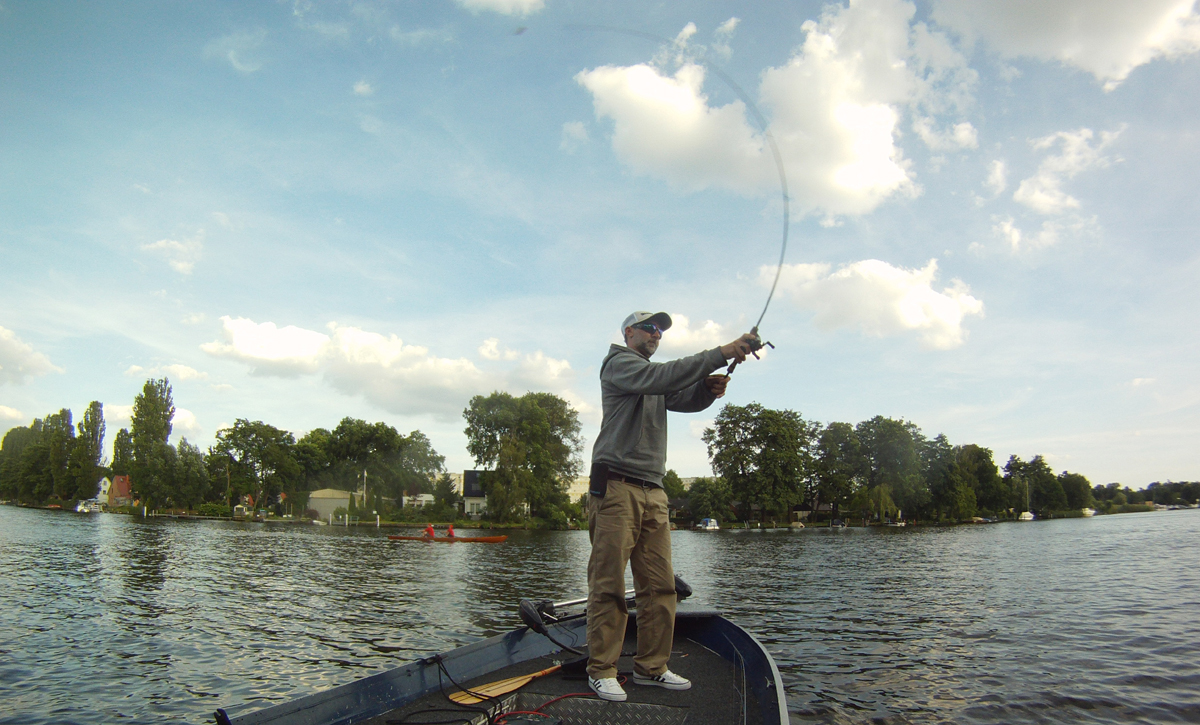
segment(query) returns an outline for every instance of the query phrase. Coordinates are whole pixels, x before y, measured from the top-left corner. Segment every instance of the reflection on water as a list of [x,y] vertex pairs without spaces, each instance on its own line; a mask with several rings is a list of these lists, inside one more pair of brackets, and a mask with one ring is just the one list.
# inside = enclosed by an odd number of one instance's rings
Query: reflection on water
[[[1020,722],[1200,721],[1199,593],[1200,512],[1187,511],[1038,523],[932,529],[675,532],[675,568],[695,587],[698,602],[718,608],[759,635],[781,664],[795,720],[806,722]],[[506,545],[388,542],[388,530],[149,520],[112,515],[76,515],[0,507],[0,723],[205,721],[214,707],[244,703],[251,708],[328,688],[431,652],[444,650],[516,627],[515,603],[522,597],[562,600],[584,595],[588,546],[586,532],[512,532]]]

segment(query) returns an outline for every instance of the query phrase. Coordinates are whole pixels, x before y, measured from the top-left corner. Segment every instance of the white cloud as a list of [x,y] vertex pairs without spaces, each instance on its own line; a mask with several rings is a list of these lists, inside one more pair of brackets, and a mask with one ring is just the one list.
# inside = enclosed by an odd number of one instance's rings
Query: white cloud
[[266,36],[266,30],[260,30],[255,32],[245,32],[232,34],[213,40],[206,45],[203,52],[204,58],[215,58],[228,61],[235,70],[242,73],[251,73],[261,68],[261,63],[251,58],[253,54],[262,44]]
[[526,15],[537,12],[543,9],[545,4],[544,0],[455,0],[459,5],[473,12],[488,11],[506,15]]
[[1140,387],[1146,385],[1150,385],[1156,382],[1155,378],[1134,378],[1131,382],[1132,387]]
[[115,430],[123,427],[128,428],[131,422],[131,418],[133,410],[133,405],[104,404],[104,416],[107,428]]
[[740,23],[740,19],[736,17],[731,17],[717,28],[716,34],[721,35],[729,35],[733,33],[736,28]]
[[359,127],[365,132],[373,134],[380,134],[384,129],[384,124],[382,120],[375,116],[367,114],[361,117]]
[[1014,252],[1019,250],[1022,246],[1023,234],[1022,230],[1016,226],[1015,219],[1010,216],[1003,218],[993,218],[993,232],[1007,242]]
[[[793,197],[802,212],[819,212],[829,216],[867,213],[892,196],[915,196],[919,191],[897,141],[902,114],[910,108],[921,137],[936,148],[973,148],[977,143],[975,128],[962,120],[940,131],[939,118],[970,106],[976,75],[944,36],[919,23],[910,27],[915,7],[899,0],[861,0],[846,7],[832,6],[818,20],[804,23],[805,40],[786,65],[765,70],[759,90],[762,106],[771,113],[770,129],[783,157]],[[637,172],[662,178],[685,191],[717,187],[745,194],[769,193],[777,188],[777,175],[763,136],[746,121],[747,107],[739,100],[715,108],[704,91],[705,67],[688,59],[696,54],[688,45],[690,24],[671,47],[678,69],[672,74],[649,64],[601,67],[577,73],[576,80],[592,93],[596,116],[613,120],[612,145],[619,158]]]
[[199,229],[194,237],[180,241],[169,239],[165,239],[141,246],[144,251],[157,252],[166,256],[171,267],[181,274],[190,274],[193,270],[195,263],[200,259],[203,249],[204,229]]
[[203,351],[215,356],[232,358],[251,365],[253,374],[288,376],[315,372],[319,369],[321,357],[330,341],[327,335],[293,326],[278,328],[271,321],[259,324],[248,319],[223,316],[222,320],[225,342],[216,341],[200,345]]
[[163,375],[174,381],[183,381],[195,379],[202,380],[208,378],[208,374],[182,364],[173,364],[164,366],[158,366],[147,369],[137,365],[132,365],[125,371],[125,375],[133,377],[145,375],[153,377]]
[[521,360],[516,367],[501,372],[483,371],[467,359],[438,358],[423,346],[407,344],[398,337],[331,323],[329,335],[292,326],[279,328],[273,323],[256,323],[250,319],[222,317],[225,340],[206,343],[200,347],[211,355],[237,360],[251,366],[253,374],[283,376],[319,373],[328,384],[347,395],[358,395],[389,411],[404,414],[430,414],[446,420],[456,420],[472,395],[508,388],[518,395],[530,389],[554,392],[573,402],[582,414],[588,408],[571,390],[575,375],[567,361],[555,359],[539,351],[524,355],[500,349],[498,339],[489,339],[478,349],[484,359]]
[[963,122],[958,124],[946,131],[941,131],[936,128],[934,119],[927,117],[916,117],[913,122],[913,129],[926,145],[933,150],[956,150],[978,147],[977,131],[970,122]]
[[365,96],[369,96],[373,94],[374,90],[370,83],[364,80],[360,80],[353,85],[353,91],[356,95]]
[[194,313],[184,318],[181,322],[189,325],[200,324],[206,321],[206,315],[203,313]]
[[962,33],[970,41],[979,36],[1004,58],[1026,56],[1044,60],[1055,60],[1090,73],[1103,83],[1105,90],[1115,89],[1135,68],[1159,58],[1176,58],[1200,51],[1200,19],[1192,0],[1055,0],[934,0],[932,17],[941,25]]
[[[919,334],[924,345],[938,349],[948,349],[961,345],[966,335],[963,325],[964,317],[983,314],[982,302],[971,296],[966,285],[959,280],[954,280],[939,292],[932,287],[937,275],[937,260],[931,260],[924,268],[911,270],[896,267],[878,260],[865,260],[844,266],[833,272],[828,264],[803,264],[785,265],[780,279],[779,290],[790,296],[799,307],[814,312],[814,322],[822,329],[829,330],[841,327],[858,327],[864,334],[881,337],[914,331]],[[769,286],[775,273],[775,267],[762,267],[759,280]]]
[[1065,238],[1074,238],[1097,229],[1098,225],[1095,217],[1087,218],[1077,215],[1070,215],[1066,217],[1044,220],[1035,234],[1026,234],[1017,226],[1015,221],[1011,216],[1002,218],[997,217],[993,218],[993,232],[1009,244],[1014,253],[1025,249],[1033,249],[1055,245]]
[[1112,132],[1102,132],[1093,145],[1094,132],[1090,129],[1083,128],[1076,131],[1064,131],[1031,141],[1033,148],[1040,150],[1060,147],[1061,153],[1045,158],[1033,176],[1022,181],[1013,196],[1014,200],[1042,214],[1059,214],[1080,207],[1079,201],[1062,190],[1062,182],[1090,168],[1106,166],[1112,161],[1100,153],[1115,141],[1123,129]]
[[989,164],[988,171],[988,176],[983,185],[992,192],[995,197],[1001,194],[1007,187],[1007,171],[1005,162],[1002,160],[994,160]]
[[485,376],[474,364],[465,359],[449,359],[432,356],[426,347],[405,344],[395,335],[385,336],[355,328],[330,325],[334,333],[323,361],[323,373],[326,380],[335,388],[346,394],[359,395],[390,411],[400,413],[433,413],[450,419],[460,413],[470,395],[481,391],[486,387]]
[[198,371],[188,366],[180,364],[172,364],[161,367],[161,371],[172,379],[182,381],[195,379],[199,380],[208,379],[208,373]]
[[13,331],[0,326],[0,384],[12,383],[21,384],[31,378],[41,376],[51,372],[63,372],[63,370],[51,363],[45,355],[36,351],[28,344],[19,339]]
[[174,415],[172,419],[172,437],[177,439],[189,435],[194,437],[200,434],[202,430],[194,413],[188,409],[176,407]]
[[520,358],[520,352],[505,348],[502,352],[499,348],[499,342],[498,338],[488,338],[478,349],[480,356],[488,360],[514,360]]
[[397,26],[392,26],[389,31],[389,36],[396,42],[412,46],[422,45],[432,42],[438,42],[447,43],[453,41],[453,35],[443,30],[421,29],[406,31]]
[[573,154],[581,145],[585,144],[590,140],[585,125],[579,121],[573,121],[571,122],[565,122],[562,126],[560,149]]
[[662,335],[659,352],[673,356],[689,355],[718,346],[736,338],[736,334],[728,334],[720,324],[708,319],[694,329],[688,316],[672,313],[672,327]]
[[715,425],[715,419],[693,419],[688,420],[689,434],[696,439],[701,439],[706,429]]
[[508,382],[516,386],[551,392],[566,391],[574,383],[575,375],[568,361],[548,357],[541,350],[525,355],[516,369],[509,373]]
[[711,49],[712,54],[727,62],[732,56],[732,49],[730,42],[734,32],[740,23],[740,19],[736,17],[731,17],[719,26],[714,33],[714,39]]
[[24,414],[18,410],[4,405],[0,405],[0,420],[9,421],[23,421],[25,418]]

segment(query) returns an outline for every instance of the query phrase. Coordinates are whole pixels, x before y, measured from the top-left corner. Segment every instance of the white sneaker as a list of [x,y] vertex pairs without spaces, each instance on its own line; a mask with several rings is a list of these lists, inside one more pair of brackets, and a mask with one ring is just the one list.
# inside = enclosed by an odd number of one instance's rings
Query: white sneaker
[[633,682],[642,685],[653,685],[672,690],[685,690],[690,689],[691,685],[690,681],[668,670],[657,676],[643,675],[635,672],[633,675]]
[[610,701],[626,701],[627,695],[616,678],[606,678],[596,679],[589,676],[588,681],[589,685],[594,692],[602,699]]

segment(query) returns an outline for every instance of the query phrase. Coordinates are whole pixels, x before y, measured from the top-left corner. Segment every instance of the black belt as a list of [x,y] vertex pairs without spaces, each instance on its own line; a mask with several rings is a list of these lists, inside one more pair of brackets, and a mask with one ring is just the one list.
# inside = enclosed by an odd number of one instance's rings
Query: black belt
[[610,472],[609,475],[609,480],[614,480],[640,486],[644,488],[649,487],[659,487],[659,484],[646,480],[634,477]]

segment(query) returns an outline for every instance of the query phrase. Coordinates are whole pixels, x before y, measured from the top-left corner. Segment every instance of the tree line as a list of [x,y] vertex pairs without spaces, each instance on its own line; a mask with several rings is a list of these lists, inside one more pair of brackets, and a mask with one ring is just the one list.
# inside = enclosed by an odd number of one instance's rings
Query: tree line
[[72,427],[72,412],[66,409],[7,432],[0,444],[0,497],[34,505],[95,498],[102,476],[129,475],[132,496],[151,510],[184,509],[226,513],[233,504],[244,501],[258,508],[304,511],[309,492],[322,488],[359,490],[363,481],[375,511],[396,507],[404,494],[436,493],[440,503],[453,504],[456,493],[444,470],[444,459],[419,430],[403,435],[390,425],[346,417],[334,429],[316,428],[297,440],[292,433],[260,421],[241,419],[216,433],[216,441],[204,452],[183,437],[176,446],[169,442],[175,410],[170,382],[166,378],[148,380],[134,401],[129,428],[121,428],[115,436],[111,463],[102,459],[102,443],[105,431],[102,403],[93,400],[78,426]]
[[695,517],[748,518],[755,514],[786,521],[797,507],[817,511],[827,503],[832,518],[860,517],[879,521],[897,517],[920,521],[965,520],[973,517],[1012,518],[1028,510],[1042,517],[1073,512],[1092,506],[1100,495],[1084,475],[1065,471],[1055,474],[1041,454],[1026,460],[1013,454],[1000,469],[990,449],[974,444],[953,445],[944,434],[929,438],[911,421],[878,416],[854,425],[843,422],[822,423],[806,420],[795,410],[773,410],[753,402],[747,406],[726,405],[703,435],[715,477],[697,480],[688,491],[690,513]]
[[[72,411],[65,409],[8,431],[0,444],[0,497],[32,505],[61,504],[96,497],[102,476],[129,475],[132,497],[151,510],[188,510],[227,515],[235,502],[246,502],[257,508],[304,513],[309,493],[317,489],[368,490],[367,510],[396,515],[404,495],[434,494],[434,508],[421,515],[445,520],[455,517],[460,496],[444,465],[444,458],[419,429],[405,435],[383,422],[371,423],[347,416],[334,429],[316,428],[298,439],[290,432],[261,421],[242,419],[216,433],[215,443],[203,451],[182,437],[176,446],[170,443],[175,408],[169,379],[148,379],[134,401],[129,427],[116,432],[111,463],[103,459],[104,420],[102,403],[93,400],[77,427],[72,425]],[[581,469],[582,440],[577,412],[563,399],[548,393],[528,393],[520,397],[497,392],[473,398],[466,410],[468,449],[484,472],[480,480],[488,499],[488,518],[506,522],[534,516],[562,529],[582,512],[568,500],[566,489]]]
[[[1200,483],[1153,483],[1143,492],[1113,484],[1093,487],[1085,476],[1067,471],[1055,474],[1040,454],[1026,460],[1013,454],[1000,469],[991,450],[974,444],[952,445],[944,434],[929,438],[911,421],[877,416],[857,424],[811,422],[792,410],[773,410],[755,403],[725,406],[703,436],[715,477],[698,479],[687,491],[672,470],[663,481],[670,498],[688,498],[688,511],[693,517],[790,519],[793,509],[828,510],[832,518],[962,520],[977,516],[1009,518],[1027,510],[1044,517],[1093,506],[1105,513],[1147,503],[1195,504],[1200,497]],[[303,513],[310,492],[322,488],[367,489],[369,510],[394,514],[403,496],[432,492],[436,508],[424,515],[453,518],[459,496],[440,455],[418,429],[404,435],[388,424],[345,417],[334,429],[316,428],[301,437],[261,421],[242,419],[216,433],[216,441],[203,452],[184,438],[170,445],[175,407],[168,379],[148,379],[134,401],[129,427],[116,432],[111,463],[102,458],[105,429],[102,404],[94,400],[76,425],[67,408],[7,432],[0,444],[0,497],[37,505],[93,498],[101,476],[130,475],[133,497],[151,509],[182,509],[226,513],[235,502]],[[488,499],[488,518],[506,522],[532,517],[561,529],[583,514],[579,503],[568,500],[567,487],[581,472],[583,442],[578,414],[568,402],[550,393],[496,393],[472,398],[463,413],[468,451],[483,471],[479,480]]]

